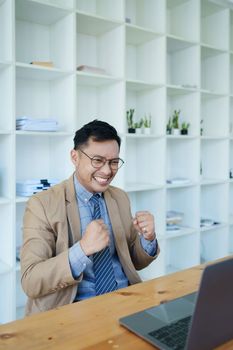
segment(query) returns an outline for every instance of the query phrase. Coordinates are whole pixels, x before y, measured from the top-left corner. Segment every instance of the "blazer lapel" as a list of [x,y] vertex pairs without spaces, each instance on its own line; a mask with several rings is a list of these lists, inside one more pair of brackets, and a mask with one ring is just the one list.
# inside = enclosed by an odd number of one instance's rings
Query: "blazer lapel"
[[70,232],[69,236],[71,245],[80,240],[81,238],[80,217],[79,211],[76,198],[75,189],[74,190],[73,174],[68,180],[66,188],[66,203],[68,222],[68,231],[70,227]]

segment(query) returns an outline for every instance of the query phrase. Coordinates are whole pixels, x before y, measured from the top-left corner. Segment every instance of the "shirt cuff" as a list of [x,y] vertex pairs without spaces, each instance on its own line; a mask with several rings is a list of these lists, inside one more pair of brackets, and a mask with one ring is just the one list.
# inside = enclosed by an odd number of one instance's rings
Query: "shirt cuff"
[[155,256],[157,252],[157,239],[155,238],[154,240],[150,241],[145,239],[144,236],[141,235],[140,237],[141,245],[144,250],[147,254],[151,256]]
[[86,267],[92,263],[90,259],[87,257],[83,251],[79,242],[77,242],[70,248],[68,254],[71,271],[74,278],[75,279],[79,278],[80,274],[84,271]]

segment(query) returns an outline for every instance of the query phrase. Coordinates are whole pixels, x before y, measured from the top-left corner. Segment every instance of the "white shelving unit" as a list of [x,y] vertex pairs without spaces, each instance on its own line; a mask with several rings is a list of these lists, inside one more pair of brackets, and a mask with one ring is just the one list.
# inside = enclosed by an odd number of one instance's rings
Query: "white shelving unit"
[[[95,118],[104,119],[116,127],[122,138],[121,156],[126,162],[120,170],[114,183],[127,191],[131,200],[133,213],[138,210],[149,209],[155,216],[157,233],[161,249],[160,257],[146,269],[140,272],[143,279],[159,276],[233,253],[233,177],[233,137],[233,9],[210,0],[4,0],[0,0],[0,217],[1,226],[0,237],[0,324],[22,317],[26,298],[20,286],[20,265],[16,258],[16,248],[22,244],[22,220],[27,198],[16,196],[15,181],[33,178],[54,178],[60,180],[67,178],[73,170],[69,155],[74,132],[85,123]],[[56,132],[31,132],[15,130],[15,119],[20,116],[28,116],[34,118],[57,118],[60,129]],[[127,134],[126,112],[134,108],[136,121],[150,113],[152,117],[151,134]],[[189,135],[166,135],[166,125],[174,110],[180,110],[180,122],[190,122]],[[169,209],[184,213],[181,228],[177,231],[166,231],[166,213]],[[189,178],[189,183],[168,184],[167,179],[179,177]],[[53,68],[31,65],[32,61],[53,61]],[[214,225],[201,227],[199,221],[204,218],[214,221]],[[82,70],[82,65],[100,68],[98,73]]]

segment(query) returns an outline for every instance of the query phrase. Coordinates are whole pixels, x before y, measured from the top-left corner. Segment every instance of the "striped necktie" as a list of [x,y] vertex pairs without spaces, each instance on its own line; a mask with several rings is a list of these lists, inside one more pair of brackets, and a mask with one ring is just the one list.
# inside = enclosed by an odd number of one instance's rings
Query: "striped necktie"
[[[99,295],[107,293],[117,289],[117,284],[115,279],[109,247],[107,247],[99,252],[93,254],[93,266],[95,277],[95,283],[96,295]],[[94,208],[93,219],[95,220],[101,218],[101,214],[100,210],[99,199],[100,198],[99,194],[94,194],[91,198],[92,203],[94,204]]]

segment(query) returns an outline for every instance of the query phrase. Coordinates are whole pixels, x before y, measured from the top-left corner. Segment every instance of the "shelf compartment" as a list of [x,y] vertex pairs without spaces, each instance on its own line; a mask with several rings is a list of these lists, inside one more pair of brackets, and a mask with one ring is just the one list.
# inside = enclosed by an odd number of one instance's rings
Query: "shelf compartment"
[[212,137],[224,137],[228,136],[229,130],[229,123],[228,119],[229,111],[229,101],[228,97],[217,97],[212,95],[206,94],[201,94],[201,121],[202,119],[201,127],[203,130],[202,135]]
[[[26,116],[32,118],[55,118],[59,124],[59,131],[64,132],[69,132],[74,130],[74,124],[75,118],[74,114],[75,98],[74,90],[75,84],[75,76],[70,75],[51,80],[45,80],[29,79],[20,74],[16,80],[16,118]],[[68,95],[67,91],[72,91]],[[69,120],[67,119],[67,115],[69,115]]]
[[[192,233],[193,228],[199,228],[199,189],[197,185],[192,187],[176,188],[171,189],[167,189],[166,207],[166,211],[170,211],[170,210],[179,212],[183,213],[183,219],[181,225],[187,227],[179,231],[185,234]],[[169,237],[172,237],[173,234],[176,234],[176,231],[169,233]],[[188,229],[186,228],[190,228],[190,230]]]
[[160,85],[165,83],[165,37],[160,37],[138,45],[134,45],[128,42],[126,46],[126,80],[134,80],[143,82],[147,84],[158,84]]
[[[0,324],[12,321],[15,317],[15,304],[14,299],[15,301],[15,294],[14,296],[15,290],[15,286],[14,281],[15,277],[13,271],[8,271],[10,272],[3,273],[1,276],[1,280],[0,301]],[[0,264],[0,271],[1,269],[1,262]],[[11,302],[7,302],[8,299]]]
[[94,16],[98,16],[107,19],[122,21],[125,19],[123,19],[124,5],[123,0],[118,0],[117,2],[114,0],[94,0],[90,1],[82,0],[75,0],[76,6],[77,11],[87,13],[85,14],[90,14]]
[[5,204],[1,205],[0,216],[1,227],[0,238],[0,246],[1,268],[1,273],[9,271],[9,269],[13,268],[15,262],[13,249],[14,245],[14,239],[12,234],[9,233],[13,232],[13,206],[10,204]]
[[225,52],[202,46],[201,49],[201,88],[207,92],[217,93],[222,94],[227,94],[229,86],[229,55]]
[[16,140],[16,181],[21,181],[30,179],[51,178],[56,179],[59,181],[69,177],[72,174],[73,170],[69,155],[72,147],[72,138],[65,137],[61,137],[58,142],[54,142],[54,138],[49,136],[43,136],[41,139],[40,135],[33,135],[25,137],[24,135],[17,135]]
[[[125,175],[125,185],[136,184],[144,186],[146,182],[151,187],[164,185],[165,167],[165,139],[147,138],[127,138],[125,148],[125,163],[124,167]],[[149,150],[153,149],[159,151],[152,154]]]
[[167,84],[181,87],[185,87],[187,86],[195,89],[200,86],[199,77],[199,54],[200,50],[197,44],[182,40],[175,39],[171,37],[167,37]]
[[185,178],[190,180],[190,183],[196,183],[199,179],[199,152],[195,151],[199,149],[199,143],[198,139],[187,139],[180,137],[179,139],[167,138],[167,157],[166,155],[167,169],[166,175],[167,180],[177,178]]
[[144,28],[133,25],[127,24],[126,27],[126,41],[128,44],[135,45],[140,45],[152,40],[163,35],[162,33],[159,33],[148,30]]
[[[69,11],[33,1],[24,0],[16,1],[16,61],[28,64],[33,61],[53,61],[54,67],[62,69],[73,69],[74,65],[74,49],[73,30],[75,18]],[[64,55],[64,52],[69,52],[69,55]]]
[[[228,203],[229,199],[228,190],[228,183],[224,184],[218,184],[206,186],[201,186],[200,207],[200,217],[203,219],[209,219],[214,221],[212,222],[218,222],[220,226],[228,221]],[[217,229],[218,225],[216,224],[214,225],[208,226],[208,228]]]
[[230,51],[233,52],[233,11],[230,11],[230,39],[229,37],[230,41]]
[[16,74],[17,78],[27,79],[38,80],[47,80],[45,81],[53,80],[64,77],[72,73],[71,71],[67,71],[55,68],[48,68],[37,65],[25,64],[18,62],[16,64]]
[[[229,49],[229,10],[221,6],[219,6],[215,3],[211,1],[202,0],[201,3],[201,42],[214,47],[227,50]],[[218,25],[215,24],[218,23]]]
[[0,135],[0,160],[1,158],[0,165],[0,197],[12,199],[13,195],[12,189],[14,185],[14,173],[14,167],[13,163],[14,159],[14,143],[12,139],[11,135],[6,135],[2,134],[4,135]]
[[88,86],[92,86],[96,87],[105,85],[112,84],[116,82],[120,81],[120,79],[113,77],[109,75],[96,74],[92,74],[84,72],[77,72],[77,84],[81,86],[84,85]]
[[203,231],[201,234],[201,262],[203,263],[222,258],[228,255],[229,250],[228,245],[228,227],[223,227],[218,229],[209,231]]
[[1,105],[0,112],[0,130],[5,131],[12,131],[14,127],[13,122],[12,124],[13,116],[13,109],[14,101],[13,94],[14,96],[13,77],[13,68],[9,66],[5,66],[4,68],[0,69],[0,101]]
[[124,95],[124,82],[119,82],[111,84],[98,86],[78,85],[77,81],[77,95],[76,99],[77,103],[77,115],[80,117],[77,121],[76,129],[82,126],[87,122],[97,118],[97,119],[104,120],[116,127],[118,132],[125,132],[125,120],[120,120],[119,116],[124,115],[123,107]]
[[[124,40],[124,27],[118,23],[108,21],[104,21],[88,16],[77,14],[77,31],[76,35],[77,45],[77,55],[76,68],[84,65],[103,69],[109,76],[118,78],[123,76],[124,66],[123,44]],[[93,21],[95,25],[99,29],[95,31],[91,26],[87,27],[87,23],[91,22]]]
[[164,88],[150,89],[139,91],[132,89],[130,84],[126,84],[126,110],[135,109],[134,118],[134,122],[139,122],[142,117],[143,119],[146,114],[147,118],[151,114],[151,132],[154,136],[158,136],[164,134],[165,127],[163,118],[161,117],[165,114],[166,106],[166,92]]
[[[233,54],[230,54],[230,89],[229,94],[232,95],[233,95]],[[232,37],[233,35],[233,28],[232,30]]]
[[149,29],[155,32],[165,32],[165,2],[162,0],[152,1],[154,0],[126,0],[125,5],[126,5],[125,12],[126,19],[130,20],[130,23],[137,26],[147,29]]
[[201,171],[202,179],[213,180],[228,180],[229,176],[229,164],[228,166],[229,156],[228,139],[201,139],[201,158],[200,162],[201,166]]
[[[192,234],[178,237],[170,238],[166,240],[165,249],[165,259],[166,273],[170,273],[189,268],[196,265],[200,263],[199,258],[200,254],[199,235],[194,233]],[[183,254],[178,254],[179,250]]]
[[[181,90],[174,88],[167,88],[167,124],[170,117],[172,119],[173,114],[175,110],[180,110],[180,114],[179,123],[181,128],[182,121],[190,124],[187,137],[192,136],[199,135],[200,126],[198,118],[200,114],[199,105],[199,93],[185,90]],[[185,135],[181,135],[180,137],[185,137]],[[189,107],[192,106],[192,108]]]
[[0,48],[1,46],[0,55],[0,61],[12,61],[13,57],[13,40],[12,42],[13,34],[13,23],[11,19],[13,18],[12,8],[13,8],[11,1],[1,1],[0,4]]
[[165,200],[165,190],[163,189],[159,189],[157,190],[153,189],[148,192],[149,191],[143,191],[128,192],[128,195],[130,199],[131,207],[131,211],[134,218],[136,212],[139,211],[149,211],[154,215],[156,230],[156,235],[161,236],[164,231],[164,226],[165,218],[164,214]]
[[187,40],[199,42],[199,25],[198,27],[199,19],[199,13],[198,2],[194,0],[169,0],[167,3],[167,33],[170,35],[174,35],[178,37],[181,37]]

